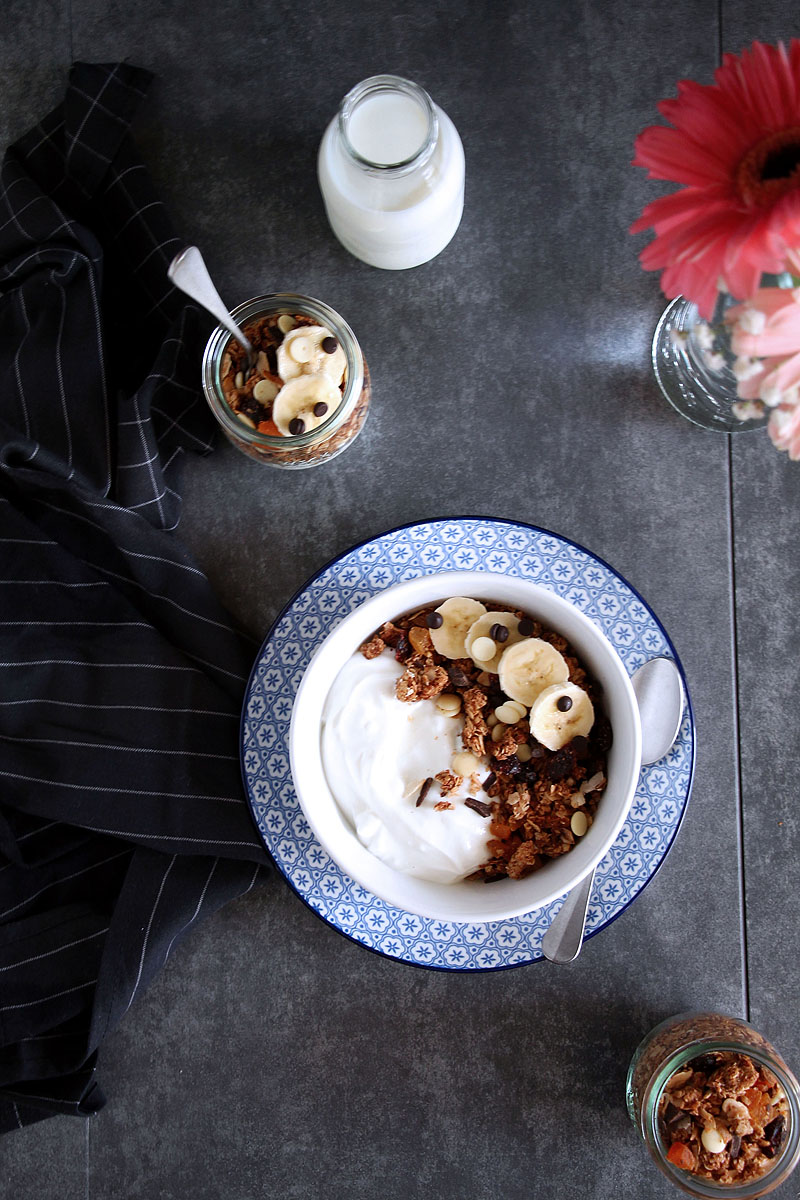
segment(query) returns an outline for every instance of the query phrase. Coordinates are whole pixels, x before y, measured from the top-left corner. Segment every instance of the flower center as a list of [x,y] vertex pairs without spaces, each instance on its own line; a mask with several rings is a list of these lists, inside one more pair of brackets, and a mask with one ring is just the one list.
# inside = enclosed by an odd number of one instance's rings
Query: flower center
[[754,145],[737,166],[735,181],[741,199],[749,206],[764,206],[773,204],[785,193],[800,186],[800,126],[776,132]]

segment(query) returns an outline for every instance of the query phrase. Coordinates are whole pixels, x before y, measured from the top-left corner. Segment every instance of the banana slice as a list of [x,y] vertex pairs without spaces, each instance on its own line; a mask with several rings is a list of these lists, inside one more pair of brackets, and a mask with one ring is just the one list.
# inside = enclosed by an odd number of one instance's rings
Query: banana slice
[[536,698],[530,712],[530,726],[533,736],[551,751],[559,750],[575,737],[588,735],[594,723],[594,709],[588,694],[574,683],[555,683],[545,688]]
[[[509,612],[493,612],[489,611],[480,616],[469,629],[465,639],[465,651],[482,670],[497,674],[500,659],[504,650],[523,639],[518,631],[519,619]],[[491,631],[495,625],[499,625],[508,631],[508,637],[503,641],[495,640],[495,651],[488,660],[481,660],[472,650],[478,638],[488,638],[493,640]]]
[[[303,375],[284,384],[274,400],[272,418],[283,436],[290,436],[309,431],[328,419],[342,401],[342,394],[329,377],[323,371],[310,375]],[[296,427],[296,422],[302,422],[302,428]]]
[[338,387],[344,376],[346,365],[346,355],[338,342],[327,328],[320,326],[298,326],[287,333],[277,350],[278,373],[285,382],[305,374],[324,372]]
[[451,659],[466,658],[465,638],[467,633],[476,620],[486,612],[485,605],[473,599],[462,597],[453,597],[444,601],[435,611],[443,617],[443,624],[438,629],[430,628],[429,633],[435,650],[440,654]]
[[565,683],[569,676],[569,668],[563,656],[547,642],[539,638],[527,638],[514,644],[503,652],[500,658],[498,670],[500,686],[508,697],[530,707],[540,692],[551,685]]

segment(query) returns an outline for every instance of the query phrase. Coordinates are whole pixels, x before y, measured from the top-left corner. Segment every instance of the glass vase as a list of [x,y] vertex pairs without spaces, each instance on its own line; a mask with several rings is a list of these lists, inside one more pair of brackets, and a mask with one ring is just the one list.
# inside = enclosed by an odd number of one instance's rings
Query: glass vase
[[[672,301],[664,311],[655,331],[651,357],[656,379],[665,397],[678,412],[696,425],[709,430],[730,433],[748,432],[760,429],[769,421],[770,410],[764,406],[760,415],[741,420],[732,406],[741,399],[737,392],[737,381],[733,368],[736,357],[731,348],[729,327],[724,320],[727,309],[740,302],[726,292],[719,292],[715,310],[709,322],[703,321],[695,304],[682,296]],[[760,288],[794,288],[797,282],[788,271],[778,274],[762,274]]]
[[765,427],[769,414],[767,410],[759,417],[741,420],[735,414],[733,406],[738,399],[737,381],[732,368],[735,357],[731,350],[728,326],[724,322],[725,310],[738,301],[726,293],[720,293],[712,319],[707,323],[702,320],[696,305],[684,297],[678,297],[667,306],[657,326],[652,345],[652,364],[656,379],[664,395],[676,411],[696,425],[708,430],[730,433],[748,432]]

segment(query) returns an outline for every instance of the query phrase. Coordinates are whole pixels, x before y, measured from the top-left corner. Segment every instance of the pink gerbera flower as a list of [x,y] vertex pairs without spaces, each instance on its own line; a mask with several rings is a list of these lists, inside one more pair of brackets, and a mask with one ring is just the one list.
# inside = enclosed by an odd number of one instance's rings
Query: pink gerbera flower
[[656,236],[639,257],[644,269],[662,270],[661,287],[670,299],[682,294],[696,303],[703,318],[712,316],[719,285],[741,300],[755,291],[763,273],[778,273],[786,267],[787,251],[800,243],[800,40],[792,39],[788,51],[782,42],[775,47],[756,42],[739,56],[726,54],[711,86],[685,80],[678,83],[678,99],[663,100],[657,108],[671,125],[646,127],[636,140],[634,164],[648,169],[649,177],[683,184],[679,190],[649,203],[631,229],[632,234],[653,227]]

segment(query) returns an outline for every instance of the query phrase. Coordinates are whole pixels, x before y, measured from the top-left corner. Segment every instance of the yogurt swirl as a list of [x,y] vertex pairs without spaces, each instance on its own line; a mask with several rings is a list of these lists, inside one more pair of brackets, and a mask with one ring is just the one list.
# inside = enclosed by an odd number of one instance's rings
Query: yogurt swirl
[[445,797],[454,807],[437,810],[435,806],[443,797],[435,779],[418,808],[416,804],[423,781],[451,768],[453,755],[461,751],[462,720],[442,714],[431,699],[407,704],[397,699],[394,687],[404,668],[388,653],[370,661],[356,651],[341,669],[328,695],[323,712],[321,743],[323,767],[332,793],[363,845],[388,866],[412,876],[440,883],[458,882],[485,862],[488,856],[489,821],[462,803],[471,793],[469,779]]

